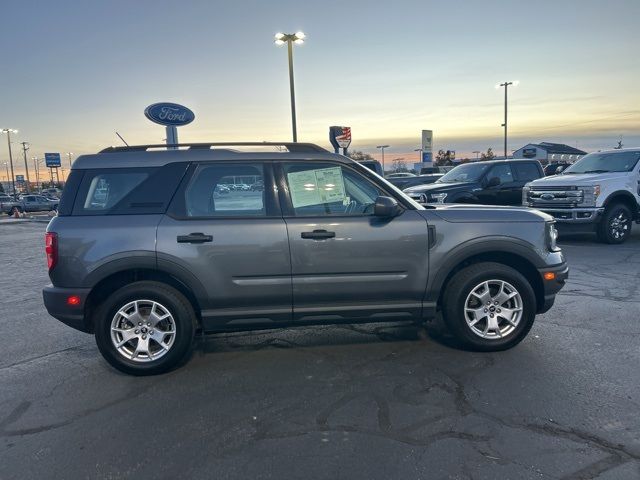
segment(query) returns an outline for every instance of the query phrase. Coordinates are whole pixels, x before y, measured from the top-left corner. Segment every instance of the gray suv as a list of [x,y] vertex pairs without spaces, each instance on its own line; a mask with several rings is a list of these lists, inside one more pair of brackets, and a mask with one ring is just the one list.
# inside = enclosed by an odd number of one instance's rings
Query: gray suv
[[[164,372],[187,360],[196,331],[215,332],[307,325],[404,320],[420,322],[441,313],[448,328],[468,348],[483,351],[505,350],[519,343],[531,328],[536,314],[548,311],[569,273],[557,243],[552,217],[524,207],[490,207],[475,205],[419,205],[382,178],[357,162],[307,143],[277,144],[281,151],[265,152],[266,143],[238,144],[248,152],[230,148],[232,144],[192,144],[168,149],[164,146],[114,147],[76,159],[60,203],[58,214],[48,225],[45,241],[51,285],[44,287],[44,302],[50,315],[79,330],[94,334],[103,357],[116,368],[129,374],[144,375]],[[221,185],[258,185],[263,189],[219,189]]]

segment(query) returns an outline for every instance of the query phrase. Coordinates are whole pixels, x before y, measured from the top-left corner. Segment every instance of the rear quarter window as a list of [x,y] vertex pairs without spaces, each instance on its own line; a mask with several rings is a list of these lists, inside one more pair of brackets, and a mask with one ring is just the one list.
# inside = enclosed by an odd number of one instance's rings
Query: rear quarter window
[[187,163],[175,163],[160,167],[149,168],[103,169],[95,169],[85,171],[76,195],[73,210],[73,215],[145,214],[157,214],[164,213],[187,167]]

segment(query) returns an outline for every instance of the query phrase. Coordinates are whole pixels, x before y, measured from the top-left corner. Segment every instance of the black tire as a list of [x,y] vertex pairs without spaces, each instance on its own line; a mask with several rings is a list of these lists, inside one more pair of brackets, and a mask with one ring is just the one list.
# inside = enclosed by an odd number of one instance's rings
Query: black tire
[[[467,348],[478,351],[499,351],[512,348],[524,339],[532,327],[535,318],[537,307],[535,294],[532,287],[527,279],[515,269],[499,263],[486,262],[471,265],[457,272],[446,285],[442,303],[443,318],[451,333]],[[467,298],[475,288],[484,282],[493,280],[506,282],[520,294],[522,313],[520,319],[516,326],[502,337],[492,338],[484,338],[475,332],[468,323],[465,308]],[[498,323],[508,327],[505,319],[501,318]],[[500,315],[495,313],[497,320]],[[477,325],[482,326],[482,322]]]
[[626,241],[630,237],[633,220],[633,216],[631,211],[625,204],[615,204],[610,206],[606,209],[602,219],[598,226],[597,232],[598,238],[601,242],[609,244],[620,244]]
[[[178,291],[164,283],[149,281],[139,281],[123,287],[111,294],[97,309],[94,318],[95,337],[98,348],[107,362],[117,369],[125,373],[139,376],[160,374],[171,370],[181,364],[191,352],[197,323],[195,314],[189,301]],[[135,300],[148,300],[160,303],[173,317],[175,325],[175,336],[172,344],[168,350],[156,360],[152,359],[145,362],[131,360],[118,351],[111,338],[111,324],[120,308]],[[126,345],[132,348],[140,339],[132,339],[131,343]],[[155,347],[160,345],[154,342]]]

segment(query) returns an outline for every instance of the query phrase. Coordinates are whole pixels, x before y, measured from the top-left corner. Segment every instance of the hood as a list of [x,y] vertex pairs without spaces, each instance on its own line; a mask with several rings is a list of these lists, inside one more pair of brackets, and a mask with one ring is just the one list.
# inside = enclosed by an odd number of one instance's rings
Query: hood
[[629,172],[610,172],[612,173],[588,174],[561,174],[534,180],[530,185],[551,186],[556,186],[567,185],[571,186],[584,185],[591,185],[598,182],[601,182],[623,178],[629,175]]
[[553,217],[537,210],[525,207],[501,206],[469,205],[461,204],[445,204],[441,205],[437,205],[431,211],[444,220],[448,222],[457,223],[510,223],[533,222],[549,222],[553,220]]
[[436,183],[421,185],[406,188],[403,191],[408,194],[429,193],[433,193],[448,192],[462,190],[468,190],[478,185],[474,182],[467,182],[445,183]]

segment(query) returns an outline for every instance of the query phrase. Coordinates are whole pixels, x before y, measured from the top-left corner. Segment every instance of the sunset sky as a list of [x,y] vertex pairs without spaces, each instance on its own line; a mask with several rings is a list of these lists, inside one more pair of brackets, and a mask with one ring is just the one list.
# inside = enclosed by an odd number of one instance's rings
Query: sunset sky
[[[23,1],[3,2],[0,36],[4,58],[0,78],[0,128],[12,127],[21,131],[14,141],[32,143],[31,157],[47,151],[85,153],[120,143],[114,132],[119,131],[129,143],[157,143],[164,139],[164,130],[143,117],[145,106],[161,100],[187,104],[196,114],[195,123],[179,129],[180,141],[289,140],[291,135],[286,50],[273,45],[273,33],[303,31],[309,36],[304,46],[294,48],[299,139],[327,146],[329,125],[352,126],[353,148],[374,153],[377,143],[391,144],[387,159],[416,156],[422,128],[434,130],[434,148],[453,149],[461,156],[471,156],[472,150],[502,151],[503,92],[493,87],[503,80],[520,80],[519,86],[510,91],[510,150],[529,142],[558,141],[587,150],[613,147],[621,137],[625,146],[640,146],[640,26],[640,0],[458,1],[398,0],[394,2],[336,1],[75,1]],[[6,138],[0,138],[0,165],[8,159]]]

